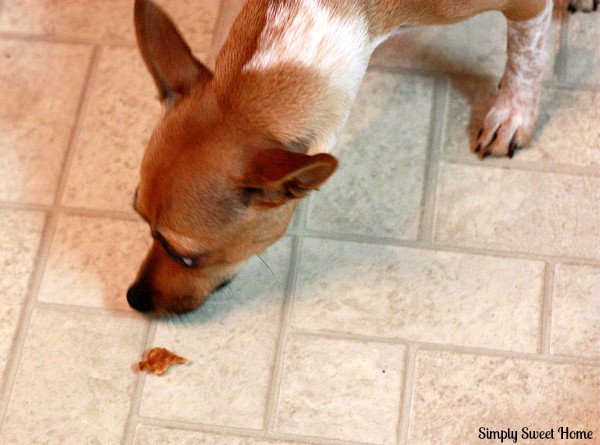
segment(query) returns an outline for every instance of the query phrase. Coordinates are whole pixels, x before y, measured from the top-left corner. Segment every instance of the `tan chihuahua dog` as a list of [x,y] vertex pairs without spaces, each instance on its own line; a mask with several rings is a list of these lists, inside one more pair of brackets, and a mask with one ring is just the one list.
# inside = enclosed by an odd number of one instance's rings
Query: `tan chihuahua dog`
[[510,155],[530,140],[537,116],[541,81],[548,57],[545,45],[552,9],[551,0],[249,0],[240,13],[217,60],[214,74],[196,60],[170,19],[149,0],[135,0],[135,23],[139,47],[167,110],[152,135],[141,166],[141,180],[135,195],[134,208],[149,223],[154,241],[126,298],[131,306],[140,311],[167,314],[194,310],[214,291],[228,282],[242,263],[282,237],[300,199],[321,186],[336,169],[337,160],[326,152],[332,148],[346,119],[373,50],[402,25],[453,23],[487,10],[500,10],[508,19],[508,61],[496,101],[484,121],[474,151],[480,155]]

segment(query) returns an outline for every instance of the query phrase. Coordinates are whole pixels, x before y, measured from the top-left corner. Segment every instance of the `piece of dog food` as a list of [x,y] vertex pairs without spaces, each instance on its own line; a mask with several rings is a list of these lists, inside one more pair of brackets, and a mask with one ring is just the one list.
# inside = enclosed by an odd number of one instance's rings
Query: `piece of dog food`
[[142,361],[139,362],[138,367],[138,371],[147,371],[155,375],[162,375],[172,364],[185,364],[189,362],[189,360],[183,357],[177,355],[167,350],[167,349],[155,347],[146,351],[144,354]]

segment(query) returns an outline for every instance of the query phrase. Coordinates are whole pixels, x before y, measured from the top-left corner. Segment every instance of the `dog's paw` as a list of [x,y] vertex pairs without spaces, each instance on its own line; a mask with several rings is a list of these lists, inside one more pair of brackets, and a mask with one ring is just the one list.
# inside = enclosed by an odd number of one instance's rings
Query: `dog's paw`
[[507,156],[511,159],[515,152],[528,144],[534,132],[538,109],[537,98],[531,95],[525,97],[512,94],[501,88],[495,103],[486,115],[473,150],[482,159],[488,155],[499,156]]
[[597,11],[600,4],[600,0],[569,0],[568,7],[568,11],[573,12],[573,13],[578,11],[587,12]]

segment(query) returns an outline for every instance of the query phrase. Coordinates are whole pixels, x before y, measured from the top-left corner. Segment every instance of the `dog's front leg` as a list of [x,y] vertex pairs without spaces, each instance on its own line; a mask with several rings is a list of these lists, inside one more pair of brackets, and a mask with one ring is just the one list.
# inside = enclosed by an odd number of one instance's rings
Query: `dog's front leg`
[[538,113],[542,81],[548,61],[547,37],[551,20],[553,0],[546,0],[544,8],[538,16],[527,20],[518,21],[508,20],[507,62],[505,72],[499,86],[499,90],[496,101],[485,118],[475,146],[474,151],[482,158],[490,154],[497,156],[512,156],[514,151],[528,144],[533,134]]

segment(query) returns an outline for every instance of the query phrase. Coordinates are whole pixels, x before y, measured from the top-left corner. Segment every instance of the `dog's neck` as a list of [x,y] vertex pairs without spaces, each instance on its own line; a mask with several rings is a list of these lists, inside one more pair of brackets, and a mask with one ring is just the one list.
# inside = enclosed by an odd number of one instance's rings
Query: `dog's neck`
[[[220,67],[234,77],[227,91],[228,98],[235,97],[245,116],[259,125],[265,124],[274,137],[292,150],[313,153],[329,151],[336,142],[338,131],[344,124],[373,50],[384,38],[371,36],[366,15],[358,8],[341,10],[318,0],[261,1],[263,11],[256,11],[254,16],[248,11],[243,12],[234,25],[231,36],[217,62],[217,76]],[[253,39],[251,51],[247,42],[245,49],[234,48],[231,41],[241,38]],[[262,24],[244,35],[240,29],[246,27],[251,30],[257,19],[257,14],[262,14]]]

